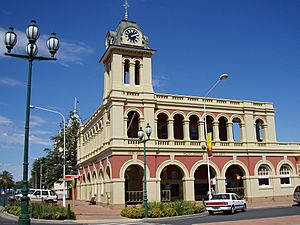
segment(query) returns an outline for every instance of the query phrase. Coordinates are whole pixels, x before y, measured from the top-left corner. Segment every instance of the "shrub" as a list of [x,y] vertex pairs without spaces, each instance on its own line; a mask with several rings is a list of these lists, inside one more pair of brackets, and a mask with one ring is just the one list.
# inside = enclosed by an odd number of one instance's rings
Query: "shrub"
[[144,209],[140,208],[124,208],[123,210],[122,208],[121,215],[121,216],[131,218],[143,218],[144,216]]
[[195,205],[194,208],[194,213],[196,214],[197,213],[201,213],[205,211],[205,206],[201,203],[202,204]]
[[174,209],[176,210],[178,216],[179,215],[185,215],[185,210],[183,201],[175,201],[174,203],[173,201],[173,205],[172,203]]
[[161,217],[162,212],[160,208],[153,208],[148,211],[148,216],[152,218],[156,218]]
[[21,207],[19,206],[13,205],[9,205],[5,207],[5,211],[6,211],[10,214],[17,216],[20,216],[21,212]]
[[[39,202],[31,202],[29,208],[31,215],[32,218],[40,219],[61,220],[67,219],[68,214],[67,210],[68,209],[58,205],[50,205],[45,203]],[[9,205],[4,209],[9,213],[18,216],[21,214],[21,209],[20,204],[11,204],[13,205]],[[75,213],[71,211],[70,215],[70,219],[74,219],[76,218]]]
[[[190,214],[201,213],[205,211],[205,207],[202,203],[198,204],[193,203],[189,202],[180,201],[176,201],[174,202],[165,203],[153,202],[148,204],[148,216],[151,218],[165,217],[169,217],[181,215],[186,215]],[[122,217],[135,218],[143,218],[144,216],[144,209],[130,208],[124,208],[121,213]]]
[[169,217],[176,216],[178,215],[175,209],[173,208],[164,208],[161,213],[161,216],[164,217]]

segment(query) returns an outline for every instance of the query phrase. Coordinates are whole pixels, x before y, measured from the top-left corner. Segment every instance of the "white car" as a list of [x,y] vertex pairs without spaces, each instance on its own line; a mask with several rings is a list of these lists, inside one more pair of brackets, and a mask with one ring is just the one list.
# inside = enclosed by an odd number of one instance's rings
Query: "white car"
[[246,209],[246,204],[245,200],[241,198],[241,197],[234,193],[219,193],[213,195],[211,200],[206,201],[205,203],[206,209],[210,215],[212,215],[216,212],[228,212],[232,214],[233,214],[238,210],[245,211]]
[[[55,192],[51,190],[39,189],[29,189],[28,193],[28,197],[29,197],[31,201],[42,201],[52,203],[57,203],[57,196]],[[15,195],[16,199],[20,200],[22,196],[22,194]]]

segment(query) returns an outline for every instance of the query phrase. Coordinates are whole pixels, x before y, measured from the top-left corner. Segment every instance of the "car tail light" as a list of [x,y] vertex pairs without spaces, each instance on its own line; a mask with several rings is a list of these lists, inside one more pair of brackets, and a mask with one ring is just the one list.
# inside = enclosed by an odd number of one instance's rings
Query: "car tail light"
[[208,206],[224,206],[228,205],[228,202],[209,202],[205,204]]

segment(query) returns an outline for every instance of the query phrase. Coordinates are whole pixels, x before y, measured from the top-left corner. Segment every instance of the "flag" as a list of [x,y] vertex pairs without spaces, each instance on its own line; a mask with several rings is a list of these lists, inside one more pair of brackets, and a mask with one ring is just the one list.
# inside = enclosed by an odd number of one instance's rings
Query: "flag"
[[210,131],[207,135],[207,149],[208,157],[211,157],[212,155],[212,134]]

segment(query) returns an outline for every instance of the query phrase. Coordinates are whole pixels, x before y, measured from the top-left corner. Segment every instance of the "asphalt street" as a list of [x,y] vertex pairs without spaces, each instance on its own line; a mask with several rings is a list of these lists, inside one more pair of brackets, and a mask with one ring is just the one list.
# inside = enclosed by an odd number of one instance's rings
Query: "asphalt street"
[[[250,209],[245,212],[238,212],[232,215],[230,214],[225,214],[221,213],[210,216],[206,213],[204,214],[188,216],[167,218],[152,219],[148,219],[140,222],[116,223],[118,222],[110,223],[95,223],[93,224],[104,225],[151,225],[187,225],[200,224],[221,222],[228,221],[247,221],[247,220],[263,218],[286,217],[300,214],[300,206],[289,206],[287,207],[259,208],[260,209]],[[57,223],[40,221],[32,221],[31,224],[42,225],[47,225],[51,224],[55,225],[68,224],[74,224],[81,225],[92,224],[87,221],[83,223],[72,222],[66,221],[58,221]],[[17,220],[9,217],[0,213],[0,225],[17,225]]]

